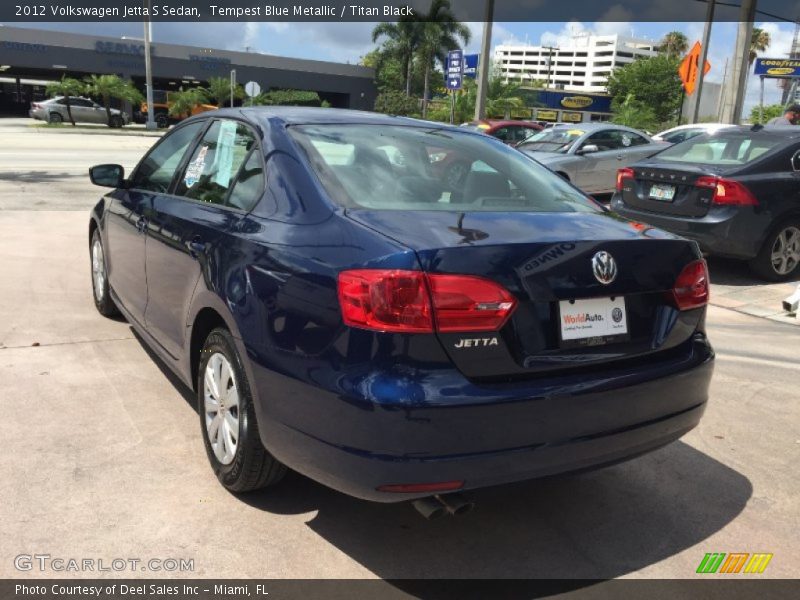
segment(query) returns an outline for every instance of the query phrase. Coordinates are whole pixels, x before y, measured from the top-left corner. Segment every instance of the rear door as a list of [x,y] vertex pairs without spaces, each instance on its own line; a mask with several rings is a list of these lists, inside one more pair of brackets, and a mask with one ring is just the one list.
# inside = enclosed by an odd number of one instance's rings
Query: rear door
[[222,269],[224,254],[235,251],[234,235],[241,220],[255,205],[263,193],[264,185],[263,159],[255,132],[245,123],[226,119],[217,119],[212,122],[181,167],[170,193],[155,196],[150,237],[146,252],[149,297],[146,314],[147,328],[171,355],[178,357],[184,346],[187,330],[185,322],[191,300],[202,273],[215,277],[214,269]]

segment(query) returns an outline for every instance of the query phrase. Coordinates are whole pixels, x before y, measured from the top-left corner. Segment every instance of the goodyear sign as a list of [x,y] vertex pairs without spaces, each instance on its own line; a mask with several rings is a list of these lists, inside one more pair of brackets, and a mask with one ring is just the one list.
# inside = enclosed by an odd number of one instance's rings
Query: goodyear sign
[[594,100],[590,96],[577,95],[575,96],[566,96],[561,99],[560,103],[563,107],[573,109],[587,108],[593,104]]
[[800,59],[784,59],[762,58],[757,58],[755,62],[754,70],[753,74],[769,78],[800,78]]

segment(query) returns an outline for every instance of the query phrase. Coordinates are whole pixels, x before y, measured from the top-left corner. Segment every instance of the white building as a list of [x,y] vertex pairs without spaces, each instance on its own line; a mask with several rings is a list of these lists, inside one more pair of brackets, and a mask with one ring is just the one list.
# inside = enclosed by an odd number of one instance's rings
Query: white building
[[566,46],[554,47],[519,45],[500,45],[495,48],[495,62],[507,79],[521,79],[524,83],[533,80],[544,81],[547,87],[584,92],[606,92],[605,83],[608,76],[614,68],[628,64],[641,57],[656,56],[658,41],[628,37],[615,34],[598,36],[585,34],[574,36]]

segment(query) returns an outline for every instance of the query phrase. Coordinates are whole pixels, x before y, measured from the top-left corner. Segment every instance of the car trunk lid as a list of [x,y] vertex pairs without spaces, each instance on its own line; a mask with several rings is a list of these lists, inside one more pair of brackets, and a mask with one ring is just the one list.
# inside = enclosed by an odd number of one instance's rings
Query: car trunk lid
[[[700,314],[684,321],[670,303],[671,291],[683,266],[700,257],[696,246],[662,231],[625,221],[610,213],[465,213],[430,211],[388,211],[348,210],[349,217],[413,248],[427,273],[475,275],[493,280],[513,294],[518,303],[509,321],[497,332],[436,334],[456,366],[468,377],[488,379],[531,376],[545,372],[580,369],[623,359],[636,359],[677,346],[688,339],[696,328]],[[609,324],[615,306],[623,308],[626,331],[605,332],[591,324],[575,338],[575,318],[592,318],[598,314]],[[600,252],[608,252],[616,262],[616,277],[606,285],[594,275],[593,258]]]

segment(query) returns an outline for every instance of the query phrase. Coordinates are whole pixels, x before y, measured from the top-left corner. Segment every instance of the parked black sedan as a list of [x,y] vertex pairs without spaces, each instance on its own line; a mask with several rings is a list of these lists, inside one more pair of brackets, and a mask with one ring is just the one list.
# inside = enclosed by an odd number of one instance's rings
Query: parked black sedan
[[[427,515],[445,510],[459,511],[453,492],[609,464],[637,456],[679,438],[698,423],[707,401],[714,354],[704,331],[709,278],[697,244],[653,228],[642,230],[593,202],[577,189],[530,158],[490,136],[427,122],[354,111],[286,108],[222,109],[187,119],[161,138],[127,178],[118,164],[93,167],[92,181],[111,188],[94,207],[87,227],[95,305],[102,315],[121,312],[151,349],[196,394],[200,426],[211,466],[224,486],[239,493],[276,483],[287,466],[331,487],[361,498],[387,502],[418,498]],[[469,165],[464,186],[454,187],[437,175],[436,158],[444,153]]]
[[697,241],[704,252],[748,261],[753,271],[768,281],[785,281],[800,274],[800,128],[754,128],[737,127],[699,136],[668,148],[656,155],[618,171],[617,190],[611,202],[611,208],[622,216],[657,226]]

